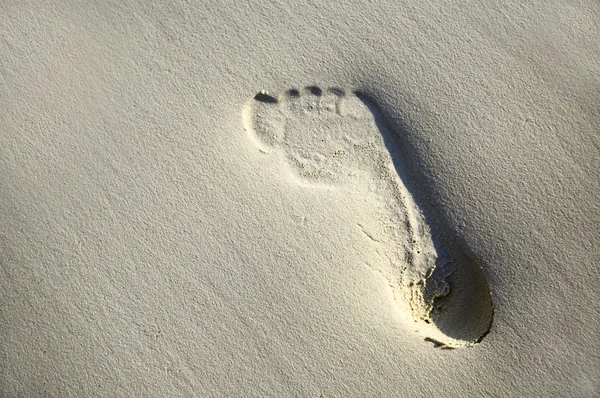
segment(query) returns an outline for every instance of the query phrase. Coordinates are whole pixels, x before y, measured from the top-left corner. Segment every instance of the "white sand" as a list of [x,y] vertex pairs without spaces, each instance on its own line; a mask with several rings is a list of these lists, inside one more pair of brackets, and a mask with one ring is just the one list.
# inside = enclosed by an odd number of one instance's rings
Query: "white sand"
[[[599,2],[538,1],[495,4],[485,1],[372,5],[355,0],[322,7],[311,3],[261,1],[250,4],[167,2],[8,2],[0,3],[0,388],[0,396],[384,396],[593,396],[600,393],[600,323],[598,297],[600,154],[600,8]],[[350,107],[343,111],[329,87],[343,88]],[[252,100],[260,90],[267,90],[277,104]],[[321,97],[304,90],[308,85],[323,88]],[[372,107],[354,97],[354,91],[367,95]],[[300,90],[298,99],[286,97],[292,88]],[[437,342],[459,348],[446,351]]]

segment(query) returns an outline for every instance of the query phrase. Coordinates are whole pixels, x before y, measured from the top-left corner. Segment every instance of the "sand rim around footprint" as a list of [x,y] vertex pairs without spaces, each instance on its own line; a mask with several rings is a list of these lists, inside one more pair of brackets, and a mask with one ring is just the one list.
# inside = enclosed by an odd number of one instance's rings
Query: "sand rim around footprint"
[[369,265],[386,277],[393,291],[397,303],[414,321],[426,340],[444,348],[468,347],[480,342],[490,329],[493,315],[492,298],[487,280],[480,266],[466,253],[446,238],[437,224],[434,229],[415,199],[418,195],[418,178],[408,165],[399,134],[389,128],[375,102],[363,94],[336,88],[323,89],[313,86],[301,90],[293,89],[276,96],[262,91],[247,103],[243,110],[243,123],[249,137],[261,152],[285,158],[294,175],[305,183],[339,187],[366,198],[374,206],[376,217],[371,217],[359,226],[385,260]]

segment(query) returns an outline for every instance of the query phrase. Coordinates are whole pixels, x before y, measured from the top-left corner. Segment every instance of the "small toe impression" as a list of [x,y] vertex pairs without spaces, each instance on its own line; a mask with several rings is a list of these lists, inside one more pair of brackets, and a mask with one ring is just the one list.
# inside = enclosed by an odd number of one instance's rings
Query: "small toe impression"
[[268,94],[269,93],[263,90],[256,94],[254,97],[255,100],[263,103],[274,104],[278,102],[278,100],[274,97]]
[[343,97],[345,95],[345,91],[343,89],[335,87],[333,87],[328,90],[331,94],[337,95],[335,96],[339,97]]
[[306,89],[307,91],[316,96],[320,96],[323,94],[323,90],[320,88],[316,86],[310,86],[306,87]]

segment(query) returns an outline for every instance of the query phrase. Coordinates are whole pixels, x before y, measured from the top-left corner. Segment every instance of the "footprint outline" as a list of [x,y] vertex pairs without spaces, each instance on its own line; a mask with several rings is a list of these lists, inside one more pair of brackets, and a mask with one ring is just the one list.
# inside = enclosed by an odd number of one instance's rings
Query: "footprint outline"
[[[395,242],[404,247],[404,265],[397,263],[397,269],[384,274],[393,287],[397,303],[410,313],[427,341],[444,348],[471,347],[480,342],[489,333],[493,320],[493,305],[490,287],[482,268],[463,247],[457,249],[454,241],[445,237],[446,231],[439,232],[439,225],[431,232],[431,208],[425,209],[429,216],[425,216],[422,203],[416,203],[425,195],[416,188],[416,178],[403,158],[410,159],[397,128],[391,125],[373,98],[364,92],[347,90],[336,87],[322,89],[317,86],[307,86],[302,89],[292,88],[277,96],[261,90],[243,107],[243,124],[254,144],[265,154],[276,152],[283,156],[299,178],[307,182],[321,182],[332,185],[347,185],[348,181],[378,179],[382,181],[370,182],[377,189],[387,190],[387,207],[401,226],[396,226],[395,236],[404,234],[404,242]],[[305,131],[326,133],[321,138],[305,137],[298,138],[294,124],[305,124]],[[345,156],[334,156],[339,152]]]

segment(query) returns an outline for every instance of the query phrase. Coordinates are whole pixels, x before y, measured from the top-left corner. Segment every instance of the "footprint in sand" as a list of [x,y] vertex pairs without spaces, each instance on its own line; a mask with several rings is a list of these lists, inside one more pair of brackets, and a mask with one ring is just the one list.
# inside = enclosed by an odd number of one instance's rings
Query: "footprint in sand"
[[359,92],[347,92],[338,88],[323,89],[312,86],[302,90],[292,89],[275,97],[262,90],[243,109],[244,126],[252,140],[261,152],[282,155],[297,177],[303,182],[340,187],[369,200],[377,215],[357,225],[386,260],[371,266],[387,278],[400,307],[410,314],[427,340],[437,346],[451,348],[472,346],[480,341],[488,332],[492,324],[493,308],[489,286],[480,266],[454,242],[435,209],[419,205],[426,196],[417,171],[410,164],[410,159],[399,135],[389,127],[374,101]]

